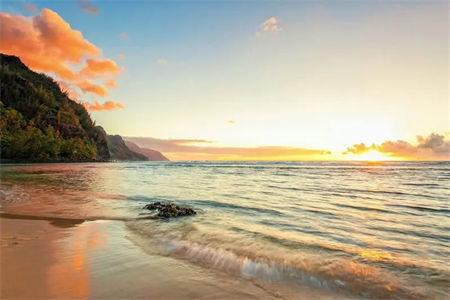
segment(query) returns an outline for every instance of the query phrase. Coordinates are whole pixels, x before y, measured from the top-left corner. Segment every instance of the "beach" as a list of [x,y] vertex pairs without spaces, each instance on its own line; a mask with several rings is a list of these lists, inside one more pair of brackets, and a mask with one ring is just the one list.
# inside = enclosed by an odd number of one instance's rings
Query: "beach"
[[[166,257],[150,255],[134,244],[129,238],[123,224],[119,221],[89,221],[80,223],[61,219],[47,220],[9,215],[0,217],[2,242],[1,255],[1,299],[135,299],[139,298],[150,299],[279,299],[280,295],[243,279],[230,277],[220,273],[205,270],[194,265]],[[305,289],[302,295],[285,295],[292,299],[307,299],[312,296],[325,296],[318,291]]]
[[69,299],[102,298],[112,299],[139,298],[170,299],[191,298],[196,299],[227,298],[250,298],[257,299],[274,297],[255,286],[238,280],[232,280],[225,277],[217,278],[217,274],[197,270],[192,266],[177,262],[169,258],[148,255],[126,238],[120,238],[126,234],[123,230],[123,225],[113,221],[92,221],[77,225],[60,223],[56,225],[49,221],[5,218],[1,217],[2,237],[1,267],[2,275],[2,299],[34,299],[38,298]]
[[[380,299],[445,299],[450,281],[448,261],[448,233],[445,226],[449,216],[446,199],[449,163],[386,163],[379,165],[359,163],[249,163],[166,162],[162,163],[109,163],[2,165],[1,174],[1,299],[138,299]],[[196,209],[197,215],[170,219],[156,219],[144,206],[155,201],[170,202]]]

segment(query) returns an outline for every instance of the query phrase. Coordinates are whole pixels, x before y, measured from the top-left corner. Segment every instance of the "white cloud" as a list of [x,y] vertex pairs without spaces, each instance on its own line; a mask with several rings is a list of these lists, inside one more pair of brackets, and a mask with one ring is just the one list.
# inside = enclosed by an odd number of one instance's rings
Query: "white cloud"
[[267,19],[260,25],[260,31],[259,31],[255,34],[258,36],[260,36],[264,34],[272,34],[280,32],[283,30],[279,25],[279,19],[275,17],[271,17]]

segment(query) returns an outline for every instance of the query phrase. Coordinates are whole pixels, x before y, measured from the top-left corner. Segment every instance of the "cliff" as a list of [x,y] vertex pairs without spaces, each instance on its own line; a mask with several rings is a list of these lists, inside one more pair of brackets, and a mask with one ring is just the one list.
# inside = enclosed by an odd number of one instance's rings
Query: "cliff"
[[98,160],[109,160],[110,156],[105,135],[98,130],[84,106],[70,99],[66,92],[62,91],[57,83],[48,76],[34,72],[22,63],[18,57],[0,54],[0,128],[1,150],[0,155],[3,160],[26,161],[75,161]]
[[128,148],[134,152],[139,153],[147,157],[149,161],[168,161],[170,160],[161,153],[161,152],[154,150],[146,148],[139,147],[138,145],[130,141],[126,140],[125,139],[125,143]]

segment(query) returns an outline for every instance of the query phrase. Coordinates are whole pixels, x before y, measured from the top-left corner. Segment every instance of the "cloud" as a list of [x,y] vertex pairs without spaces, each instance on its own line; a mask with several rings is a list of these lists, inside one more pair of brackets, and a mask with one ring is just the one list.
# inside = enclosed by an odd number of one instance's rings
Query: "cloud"
[[156,63],[163,66],[168,64],[168,61],[162,58],[160,59],[159,59],[155,62],[158,62]]
[[78,1],[80,9],[90,14],[97,15],[98,15],[99,11],[98,7],[97,7],[91,3],[91,0],[80,0],[82,1]]
[[117,86],[117,84],[115,80],[113,79],[107,79],[105,83],[105,85],[109,88],[116,88]]
[[90,111],[110,111],[119,109],[123,109],[125,106],[124,104],[120,102],[108,101],[104,102],[103,104],[98,102],[99,101],[94,101],[94,103],[86,103],[88,102],[83,103],[83,104],[89,112]]
[[355,144],[352,146],[347,148],[347,150],[342,154],[357,154],[355,155],[366,153],[374,149],[374,145],[367,147],[364,142],[359,144]]
[[202,144],[207,144],[214,143],[214,142],[210,140],[200,139],[168,139],[167,141],[170,143],[178,145],[185,145]]
[[101,78],[110,75],[115,75],[119,73],[120,69],[114,61],[110,59],[97,60],[95,59],[88,59],[87,58],[85,67],[80,71],[80,74],[92,78]]
[[142,147],[158,150],[171,158],[184,160],[189,159],[233,160],[267,160],[290,159],[306,159],[312,156],[321,156],[330,154],[331,152],[327,150],[308,149],[302,148],[278,146],[250,147],[227,147],[211,146],[213,141],[193,139],[161,139],[142,137],[126,137],[125,139],[133,142]]
[[428,136],[428,137],[424,138],[421,136],[417,136],[418,146],[419,148],[428,149],[432,149],[434,152],[439,153],[448,153],[449,150],[450,152],[450,142],[448,139],[446,142],[444,135],[441,135],[433,133]]
[[128,34],[126,32],[122,32],[121,34],[120,32],[120,37],[125,40],[129,38]]
[[105,86],[98,84],[95,83],[89,80],[83,80],[77,83],[77,84],[80,89],[85,93],[92,93],[97,95],[101,97],[106,97],[108,92]]
[[25,10],[27,10],[29,12],[34,13],[38,11],[38,7],[34,5],[30,4],[26,4],[28,5],[25,5]]
[[[74,29],[54,11],[44,8],[40,14],[32,17],[0,13],[0,52],[17,56],[30,68],[37,71],[55,74],[58,81],[64,81],[70,95],[78,95],[88,93],[101,97],[106,97],[108,93],[107,87],[116,87],[114,79],[121,70],[113,60],[100,58],[102,52],[98,47],[86,39],[80,31]],[[105,83],[94,82],[89,79],[102,79]],[[86,65],[82,64],[86,58]],[[81,66],[81,72],[77,71]]]
[[63,60],[75,63],[79,63],[81,59],[84,55],[91,55],[95,56],[100,54],[101,50],[84,38],[81,32],[76,30],[73,30],[70,25],[55,12],[49,9],[43,9],[41,14],[32,18],[32,25],[41,45],[45,46],[47,51],[47,55],[55,55]]
[[428,137],[417,136],[417,145],[413,145],[405,141],[400,140],[396,141],[386,141],[379,145],[374,144],[367,146],[363,143],[354,145],[348,148],[343,154],[362,154],[374,150],[378,151],[388,156],[401,159],[422,160],[450,160],[450,140],[444,137],[446,136],[432,133]]
[[271,17],[267,19],[260,25],[260,31],[259,31],[255,34],[258,36],[260,36],[264,34],[277,33],[282,31],[282,29],[279,25],[279,19],[275,17]]
[[118,54],[117,57],[122,60],[126,59],[126,55],[124,54]]

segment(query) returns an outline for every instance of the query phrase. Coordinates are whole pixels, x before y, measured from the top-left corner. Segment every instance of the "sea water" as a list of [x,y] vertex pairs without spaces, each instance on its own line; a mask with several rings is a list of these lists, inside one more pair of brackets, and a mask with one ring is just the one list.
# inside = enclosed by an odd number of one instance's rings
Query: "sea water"
[[[92,220],[120,220],[124,223],[132,239],[149,254],[169,257],[229,276],[249,281],[267,289],[287,287],[301,292],[305,286],[325,291],[329,295],[343,295],[359,298],[443,299],[449,295],[450,279],[450,162],[387,162],[377,163],[355,162],[125,162],[111,163],[1,165],[0,208],[3,215],[43,218],[56,222],[61,219],[72,219],[75,223]],[[166,201],[194,208],[198,213],[194,216],[166,220],[152,219],[154,213],[142,208],[151,201]]]

